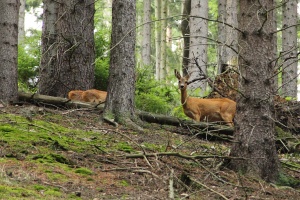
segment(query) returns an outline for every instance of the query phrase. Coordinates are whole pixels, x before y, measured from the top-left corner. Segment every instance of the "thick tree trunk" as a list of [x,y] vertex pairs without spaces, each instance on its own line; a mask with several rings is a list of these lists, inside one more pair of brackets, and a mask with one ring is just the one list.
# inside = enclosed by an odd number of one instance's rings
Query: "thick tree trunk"
[[42,54],[40,70],[39,93],[54,96],[66,96],[69,90],[78,89],[84,90],[92,88],[94,85],[94,62],[95,58],[94,47],[94,2],[90,0],[81,1],[81,0],[57,2],[58,1],[44,0],[44,21],[42,37]]
[[167,15],[167,0],[162,0],[161,3],[161,19],[162,17],[161,26],[161,31],[160,29],[161,35],[161,47],[160,45],[161,51],[161,55],[160,60],[161,58],[160,65],[160,79],[158,80],[165,80],[166,72],[166,65],[167,47],[166,39],[167,23],[166,17]]
[[129,118],[131,119],[135,117],[134,110],[135,75],[135,40],[136,34],[135,30],[136,18],[136,0],[114,0],[112,6],[112,27],[111,46],[112,48],[110,58],[109,83],[108,88],[108,94],[104,112],[106,117],[110,118],[112,117],[116,122],[124,123],[124,118]]
[[282,95],[284,96],[296,98],[297,96],[297,70],[298,62],[297,49],[298,51],[297,42],[297,0],[290,0],[282,5],[283,20],[282,43],[282,53],[283,57],[282,74]]
[[19,1],[0,1],[0,31],[1,35],[0,40],[0,61],[1,65],[0,66],[0,98],[1,102],[5,102],[5,103],[17,101],[18,95],[17,69],[18,44],[18,25]]
[[231,150],[231,156],[247,158],[244,160],[231,160],[230,166],[237,171],[250,174],[268,181],[274,181],[278,178],[279,170],[279,163],[275,145],[275,139],[274,104],[273,100],[274,86],[272,75],[273,75],[273,69],[272,63],[274,43],[273,28],[273,0],[253,1],[248,1],[244,0],[240,2],[239,29],[244,32],[239,34],[239,44],[240,48],[239,57],[240,75],[242,76],[239,89],[242,95],[238,101],[237,112],[235,119],[235,142]]

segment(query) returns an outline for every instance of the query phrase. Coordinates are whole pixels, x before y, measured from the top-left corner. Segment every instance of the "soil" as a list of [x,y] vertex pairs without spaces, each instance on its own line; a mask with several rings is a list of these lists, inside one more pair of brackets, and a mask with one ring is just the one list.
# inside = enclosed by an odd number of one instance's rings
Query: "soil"
[[[29,128],[37,131],[45,128],[58,125],[64,128],[57,128],[53,131],[47,132],[52,139],[38,140],[30,143],[28,149],[16,152],[10,141],[3,136],[3,129],[0,130],[0,180],[0,199],[91,199],[95,200],[104,199],[193,199],[197,200],[218,199],[289,199],[300,199],[299,181],[300,171],[296,166],[300,163],[299,154],[279,154],[282,163],[292,163],[293,165],[282,164],[281,172],[286,184],[278,183],[268,183],[256,178],[242,175],[227,168],[223,165],[224,157],[229,155],[231,143],[221,141],[211,141],[207,138],[198,138],[189,128],[143,123],[144,131],[139,132],[120,125],[116,127],[99,122],[100,110],[86,109],[67,109],[39,107],[27,104],[28,105],[13,106],[1,108],[1,123],[13,124],[11,116],[19,123],[17,116],[25,119]],[[65,133],[75,144],[64,145],[64,142],[54,138],[64,138]],[[44,148],[48,151],[47,156],[52,155],[53,160],[45,159]],[[41,125],[35,124],[42,120],[45,124]],[[82,146],[76,146],[78,141],[82,141]],[[164,152],[169,152],[169,155],[158,155]],[[78,135],[80,130],[87,135]],[[90,144],[90,148],[84,148],[85,144]],[[21,139],[15,138],[16,145]],[[74,135],[69,131],[74,129]],[[143,156],[151,153],[153,156]],[[287,186],[287,182],[294,182]],[[195,157],[200,155],[204,157]]]

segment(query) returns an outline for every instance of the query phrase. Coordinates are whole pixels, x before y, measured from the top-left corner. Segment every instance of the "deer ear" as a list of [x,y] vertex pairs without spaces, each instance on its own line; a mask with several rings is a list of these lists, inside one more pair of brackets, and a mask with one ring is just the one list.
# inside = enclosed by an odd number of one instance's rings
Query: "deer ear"
[[189,80],[191,74],[189,73],[185,76],[186,80]]
[[179,80],[181,77],[181,76],[179,72],[175,69],[174,70],[175,75]]

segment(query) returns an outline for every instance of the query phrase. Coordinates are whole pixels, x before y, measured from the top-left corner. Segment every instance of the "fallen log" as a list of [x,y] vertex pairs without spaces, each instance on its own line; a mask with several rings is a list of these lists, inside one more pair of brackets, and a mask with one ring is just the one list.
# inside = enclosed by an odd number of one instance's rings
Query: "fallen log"
[[52,105],[60,107],[69,108],[93,108],[102,109],[104,108],[104,104],[100,104],[88,103],[82,102],[72,101],[68,99],[60,97],[56,97],[38,94],[36,93],[32,93],[18,92],[19,98],[20,101],[24,101],[29,102],[35,104],[42,104],[50,106]]

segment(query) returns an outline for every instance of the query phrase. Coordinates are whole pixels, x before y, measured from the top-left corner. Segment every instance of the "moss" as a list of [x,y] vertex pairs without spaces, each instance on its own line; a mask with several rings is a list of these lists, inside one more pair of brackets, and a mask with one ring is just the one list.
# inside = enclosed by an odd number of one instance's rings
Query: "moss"
[[75,170],[75,173],[86,175],[91,175],[94,173],[90,170],[85,168],[79,168]]
[[278,179],[276,183],[276,185],[281,186],[297,187],[299,187],[300,185],[300,180],[297,179],[293,177],[286,174],[280,173]]
[[121,151],[123,151],[127,153],[130,153],[134,150],[133,147],[128,144],[129,143],[123,142],[119,142],[117,145],[117,149]]

